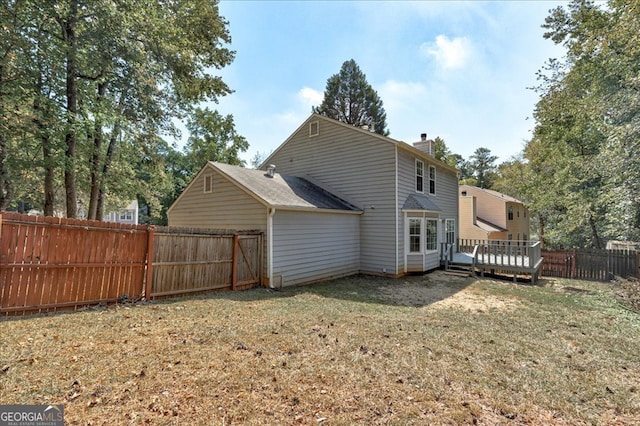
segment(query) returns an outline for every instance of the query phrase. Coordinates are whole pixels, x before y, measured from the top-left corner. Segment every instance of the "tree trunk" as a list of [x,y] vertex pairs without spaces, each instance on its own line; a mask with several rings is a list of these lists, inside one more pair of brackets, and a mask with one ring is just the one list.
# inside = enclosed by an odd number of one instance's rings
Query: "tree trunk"
[[[42,146],[44,177],[44,189],[43,212],[45,216],[54,216],[54,168],[53,153],[51,139],[45,125],[42,120],[41,116],[43,112],[40,103],[40,99],[36,97],[33,103],[34,116],[33,121],[38,131]],[[43,86],[41,84],[39,89]]]
[[8,143],[5,131],[6,127],[5,125],[6,119],[4,111],[3,92],[2,88],[4,83],[3,76],[4,69],[2,63],[0,63],[0,211],[6,210],[13,198],[14,192],[13,185],[9,176],[7,161],[7,143]]
[[546,245],[545,240],[545,222],[544,218],[542,214],[538,214],[539,228],[539,235],[540,239],[541,249],[545,249]]
[[54,182],[53,153],[51,147],[51,141],[49,135],[44,135],[41,137],[44,162],[44,197],[43,212],[45,216],[54,216],[54,200],[55,202],[54,193],[55,195]]
[[596,225],[595,220],[593,216],[590,212],[589,217],[589,223],[592,233],[592,243],[593,247],[597,249],[601,249],[602,247],[601,240],[598,234]]
[[7,142],[6,137],[3,131],[0,131],[0,211],[5,211],[13,199],[14,191],[13,185],[9,176],[8,169],[6,162],[7,156]]
[[63,34],[66,44],[66,89],[67,111],[67,129],[65,137],[66,148],[65,153],[65,164],[64,179],[66,199],[66,205],[67,217],[72,218],[77,217],[77,197],[75,177],[75,159],[77,108],[77,70],[76,55],[77,51],[75,30],[78,10],[78,5],[76,0],[70,1],[70,10],[66,20],[63,26]]
[[98,220],[102,220],[104,212],[104,178],[108,175],[115,150],[120,130],[120,125],[118,121],[114,126],[109,142],[101,175],[102,177],[99,188],[99,193],[96,213]]
[[[98,206],[99,202],[101,185],[100,168],[100,162],[103,139],[102,122],[99,118],[101,113],[97,112],[94,127],[94,142],[91,166],[91,178],[90,197],[88,213],[88,219],[93,220],[102,220],[102,214],[98,215]],[[98,108],[100,108],[106,89],[106,83],[98,83],[97,102]]]

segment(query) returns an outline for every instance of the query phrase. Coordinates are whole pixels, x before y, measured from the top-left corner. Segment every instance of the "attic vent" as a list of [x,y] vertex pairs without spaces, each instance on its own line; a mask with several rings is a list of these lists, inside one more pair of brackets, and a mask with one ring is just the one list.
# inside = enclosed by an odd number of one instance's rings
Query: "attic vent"
[[309,124],[309,137],[311,137],[319,135],[319,121],[314,121]]
[[205,175],[204,178],[203,192],[206,193],[211,193],[213,189],[213,175]]
[[276,166],[273,164],[269,164],[267,168],[267,176],[272,178],[273,176],[274,178],[275,170]]

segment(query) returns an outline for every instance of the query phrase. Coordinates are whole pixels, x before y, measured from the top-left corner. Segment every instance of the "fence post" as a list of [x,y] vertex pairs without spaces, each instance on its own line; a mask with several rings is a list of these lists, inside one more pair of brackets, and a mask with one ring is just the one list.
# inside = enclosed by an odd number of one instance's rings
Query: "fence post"
[[233,246],[232,263],[232,290],[236,290],[237,280],[237,264],[238,254],[239,238],[239,234],[235,233],[237,234],[234,234]]
[[146,261],[147,267],[145,283],[145,288],[144,293],[145,300],[150,300],[152,293],[152,281],[153,273],[152,275],[153,263],[153,248],[154,242],[155,226],[149,226],[147,230],[147,257]]

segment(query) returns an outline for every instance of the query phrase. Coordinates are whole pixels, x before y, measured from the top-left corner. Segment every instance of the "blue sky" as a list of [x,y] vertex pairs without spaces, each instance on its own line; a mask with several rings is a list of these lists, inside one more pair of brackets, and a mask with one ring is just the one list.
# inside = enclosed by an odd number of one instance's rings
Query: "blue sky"
[[521,151],[533,128],[532,111],[539,96],[528,88],[536,84],[536,73],[548,58],[562,56],[562,49],[542,37],[544,31],[541,26],[550,9],[567,3],[555,1],[454,2],[306,1],[224,1],[220,2],[220,12],[228,21],[236,60],[219,73],[235,92],[210,106],[225,114],[233,114],[237,132],[247,138],[251,148],[241,156],[249,164],[256,152],[267,154],[276,149],[311,113],[311,107],[320,104],[327,79],[338,72],[344,60],[354,59],[384,103],[390,137],[410,143],[419,140],[420,134],[426,132],[430,138],[442,137],[451,151],[467,158],[479,147],[489,148],[502,162]]

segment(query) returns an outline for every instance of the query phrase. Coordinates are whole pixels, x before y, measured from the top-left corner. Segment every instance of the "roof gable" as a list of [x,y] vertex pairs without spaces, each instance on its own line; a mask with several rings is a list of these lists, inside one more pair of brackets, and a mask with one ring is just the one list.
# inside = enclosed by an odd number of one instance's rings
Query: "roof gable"
[[405,142],[401,141],[355,126],[315,113],[313,113],[277,148],[264,161],[260,166],[260,170],[264,168],[270,163],[271,158],[277,154],[284,146],[300,132],[309,127],[309,123],[321,120],[332,125],[347,129],[353,132],[358,132],[369,136],[372,142],[384,143],[391,144],[399,148],[409,152],[413,155],[444,169],[446,169],[454,173],[458,172],[457,168],[452,167],[445,163]]

